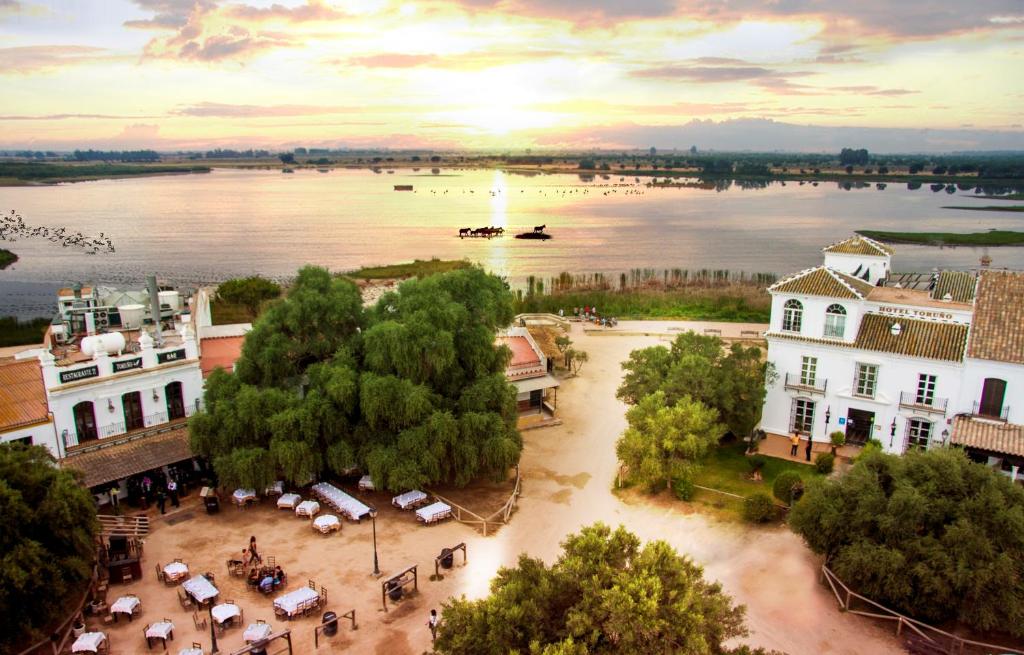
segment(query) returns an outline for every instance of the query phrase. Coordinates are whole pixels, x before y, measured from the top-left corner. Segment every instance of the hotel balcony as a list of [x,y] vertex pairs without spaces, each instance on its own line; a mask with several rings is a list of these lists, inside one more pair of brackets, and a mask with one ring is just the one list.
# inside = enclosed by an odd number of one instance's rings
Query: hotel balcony
[[995,407],[975,401],[973,407],[971,414],[974,418],[979,418],[1007,422],[1010,406]]
[[798,374],[786,373],[785,378],[785,390],[793,390],[805,393],[825,395],[827,387],[827,379],[815,378],[812,380],[805,380]]
[[934,398],[921,400],[916,392],[901,392],[899,406],[902,409],[906,409],[930,413],[945,414],[948,406],[948,399],[944,398]]

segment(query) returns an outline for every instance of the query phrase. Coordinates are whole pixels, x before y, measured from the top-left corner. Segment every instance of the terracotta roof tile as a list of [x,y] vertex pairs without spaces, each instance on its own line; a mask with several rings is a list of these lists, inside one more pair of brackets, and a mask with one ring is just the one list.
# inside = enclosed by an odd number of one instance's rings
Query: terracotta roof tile
[[201,350],[200,365],[203,377],[206,378],[215,368],[220,367],[229,372],[233,371],[234,364],[240,358],[245,336],[229,336],[221,337],[202,338],[201,343]]
[[932,290],[930,296],[936,300],[943,300],[948,293],[952,302],[969,303],[974,299],[975,287],[977,280],[974,274],[962,271],[941,271],[935,286]]
[[1024,456],[1024,426],[1013,424],[1000,423],[964,416],[958,416],[954,418],[953,430],[950,439],[951,443],[993,452]]
[[61,463],[62,468],[75,469],[83,473],[85,486],[93,487],[152,469],[189,459],[193,456],[189,444],[188,430],[185,424],[164,432],[140,436],[133,439],[110,438],[111,445],[102,444],[104,440],[87,443],[99,447],[85,452],[71,453]]
[[[863,315],[854,346],[862,349],[914,357],[958,362],[962,361],[967,338],[968,326],[964,324],[938,322],[904,318],[898,318],[871,313]],[[892,326],[898,322],[901,328],[898,335],[893,335]]]
[[968,356],[974,358],[1018,364],[1024,364],[1024,273],[1007,271],[983,271],[978,281]]
[[848,254],[852,254],[883,257],[894,255],[894,249],[879,242],[869,238],[859,235],[855,236],[822,248],[824,253]]
[[507,337],[498,337],[497,340],[498,345],[505,345],[512,351],[512,357],[509,363],[509,367],[514,367],[534,365],[540,365],[540,358],[525,336],[509,336]]
[[33,358],[0,364],[0,431],[5,431],[16,427],[35,424],[49,420],[49,412],[41,370],[38,360]]
[[864,299],[874,286],[864,281],[823,266],[813,268],[802,271],[786,278],[769,287],[769,291],[774,291],[794,294],[813,295],[849,299]]

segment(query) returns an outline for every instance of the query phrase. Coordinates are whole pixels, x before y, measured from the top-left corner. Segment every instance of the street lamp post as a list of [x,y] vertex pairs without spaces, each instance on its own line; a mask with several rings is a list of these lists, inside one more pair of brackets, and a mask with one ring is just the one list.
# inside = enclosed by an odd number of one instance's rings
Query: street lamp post
[[215,624],[212,612],[213,603],[212,598],[208,605],[209,618],[211,634],[211,655],[214,654],[219,653],[219,649],[215,632]]
[[375,508],[371,508],[370,514],[373,527],[373,537],[374,559],[374,567],[372,575],[378,578],[381,576],[381,572],[379,568],[377,546],[376,533],[375,520],[377,515],[377,511]]

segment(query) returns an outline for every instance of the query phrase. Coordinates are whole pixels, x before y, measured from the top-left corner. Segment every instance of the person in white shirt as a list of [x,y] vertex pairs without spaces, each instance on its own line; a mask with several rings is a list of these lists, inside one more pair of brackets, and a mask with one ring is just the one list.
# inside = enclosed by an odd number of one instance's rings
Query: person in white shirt
[[432,641],[436,640],[436,637],[438,625],[438,618],[437,614],[436,609],[432,609],[427,624],[431,632],[432,637]]

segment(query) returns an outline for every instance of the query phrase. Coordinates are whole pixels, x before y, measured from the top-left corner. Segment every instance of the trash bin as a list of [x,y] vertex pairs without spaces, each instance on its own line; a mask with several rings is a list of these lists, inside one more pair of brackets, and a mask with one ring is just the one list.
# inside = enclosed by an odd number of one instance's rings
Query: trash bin
[[452,568],[454,559],[453,550],[449,548],[443,548],[441,552],[440,559],[440,563],[443,569],[448,569]]
[[392,580],[387,583],[387,592],[389,597],[393,602],[397,602],[402,598],[403,592],[403,587],[396,581]]
[[338,631],[337,617],[336,613],[332,611],[326,611],[322,617],[323,631],[322,631],[325,636],[334,636]]

